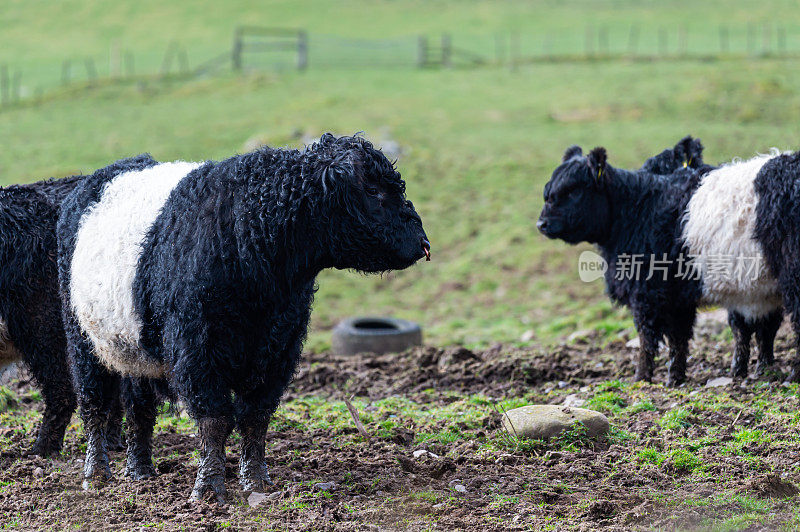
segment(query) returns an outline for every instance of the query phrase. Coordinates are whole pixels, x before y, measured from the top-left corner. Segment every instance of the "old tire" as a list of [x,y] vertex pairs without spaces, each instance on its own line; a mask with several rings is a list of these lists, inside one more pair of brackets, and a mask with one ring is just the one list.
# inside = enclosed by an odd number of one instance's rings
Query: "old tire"
[[400,319],[380,317],[359,317],[345,320],[341,322],[333,329],[332,346],[334,353],[342,355],[350,355],[367,352],[378,354],[400,352],[412,347],[422,345],[422,333],[419,325],[409,321]]

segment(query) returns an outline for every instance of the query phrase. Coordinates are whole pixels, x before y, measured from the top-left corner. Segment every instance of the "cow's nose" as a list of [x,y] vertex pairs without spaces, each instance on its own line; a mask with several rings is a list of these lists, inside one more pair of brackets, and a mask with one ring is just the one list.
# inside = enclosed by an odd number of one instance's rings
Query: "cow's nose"
[[542,219],[539,219],[537,222],[536,226],[539,231],[543,231],[547,226],[547,224],[546,220]]

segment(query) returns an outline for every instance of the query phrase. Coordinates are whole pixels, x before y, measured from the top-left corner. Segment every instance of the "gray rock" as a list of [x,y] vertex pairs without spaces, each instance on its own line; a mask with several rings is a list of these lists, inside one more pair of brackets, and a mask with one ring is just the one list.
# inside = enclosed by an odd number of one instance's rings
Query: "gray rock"
[[604,436],[610,429],[609,420],[602,414],[591,410],[554,405],[529,405],[507,411],[503,416],[502,421],[503,427],[513,436],[547,440],[580,422],[585,426],[590,437]]
[[420,449],[413,452],[413,457],[416,459],[421,459],[427,457],[429,457],[435,459],[441,458],[439,456],[424,449]]
[[337,488],[337,484],[336,483],[331,481],[332,482],[324,482],[315,484],[315,488],[319,491],[332,491],[336,489]]
[[586,404],[586,400],[580,397],[576,394],[568,394],[565,398],[562,404],[563,406],[573,408],[579,408]]
[[266,502],[268,498],[266,494],[258,492],[253,492],[247,497],[247,502],[250,507],[256,507]]
[[640,339],[638,336],[626,342],[626,347],[630,349],[639,349],[641,345]]
[[[630,349],[641,349],[641,342],[640,337],[637,336],[626,343],[626,347]],[[659,351],[662,352],[667,349],[667,345],[663,342],[659,342]]]
[[717,377],[719,378],[709,379],[706,384],[706,387],[722,387],[727,386],[733,383],[733,379],[729,377]]
[[5,385],[9,384],[12,380],[16,379],[18,375],[18,367],[17,363],[13,363],[0,367],[0,385]]
[[592,329],[585,329],[583,330],[579,330],[574,332],[568,336],[567,341],[569,343],[580,341],[586,341],[597,333]]

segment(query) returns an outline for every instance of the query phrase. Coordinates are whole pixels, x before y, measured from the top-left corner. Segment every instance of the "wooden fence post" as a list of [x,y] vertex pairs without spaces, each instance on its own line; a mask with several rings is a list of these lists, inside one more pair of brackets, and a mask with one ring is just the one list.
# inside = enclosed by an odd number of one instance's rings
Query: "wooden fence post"
[[421,34],[418,38],[418,59],[417,63],[419,68],[424,68],[427,66],[428,58],[428,44],[427,37]]
[[307,69],[308,65],[308,32],[300,30],[297,35],[297,51],[298,55],[297,60],[297,66],[298,70],[303,71]]
[[163,76],[168,75],[172,67],[173,58],[177,53],[178,45],[176,41],[170,41],[165,52],[160,69],[160,75]]
[[91,86],[96,80],[98,76],[96,66],[93,57],[86,57],[84,62],[88,80]]
[[13,76],[11,86],[10,96],[9,101],[12,101],[16,103],[19,103],[21,99],[21,85],[22,73],[20,70],[16,70]]
[[452,47],[451,36],[448,34],[442,34],[441,39],[442,66],[449,69],[452,65]]

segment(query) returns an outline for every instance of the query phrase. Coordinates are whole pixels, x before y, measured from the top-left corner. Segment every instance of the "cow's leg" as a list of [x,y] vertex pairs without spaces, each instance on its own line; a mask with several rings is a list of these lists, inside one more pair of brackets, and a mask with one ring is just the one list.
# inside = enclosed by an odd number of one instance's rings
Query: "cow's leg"
[[128,428],[126,474],[136,480],[155,476],[156,472],[152,462],[152,435],[157,413],[157,402],[156,395],[148,379],[140,378],[125,378],[122,382],[122,398],[125,404]]
[[123,406],[121,398],[115,401],[113,407],[108,415],[107,424],[107,443],[109,450],[116,451],[122,451],[126,449],[126,445],[123,436]]
[[273,405],[260,405],[246,401],[237,401],[237,426],[241,436],[241,449],[239,473],[241,486],[244,491],[256,491],[263,492],[267,486],[273,484],[270,478],[265,460],[266,431],[271,417],[277,407],[277,403]]
[[80,410],[87,442],[87,448],[84,466],[84,488],[88,487],[92,480],[108,480],[111,476],[107,446],[107,429],[108,413],[119,399],[119,389],[120,379],[118,375],[112,373],[99,363],[85,337],[80,336],[73,344],[71,349],[74,373],[78,389]]
[[265,437],[269,421],[277,408],[284,392],[291,380],[300,357],[307,324],[305,320],[293,320],[292,325],[281,330],[277,343],[283,346],[282,351],[268,358],[274,362],[265,369],[263,379],[260,383],[251,386],[247,389],[238,389],[235,403],[237,426],[241,436],[240,482],[244,491],[261,491],[272,484],[265,461]]
[[230,359],[223,351],[209,345],[205,325],[199,318],[193,321],[187,312],[179,318],[177,324],[169,325],[165,329],[182,331],[184,335],[176,338],[172,344],[165,346],[174,361],[172,381],[179,395],[185,402],[190,416],[197,422],[200,447],[200,456],[196,478],[190,499],[198,501],[203,499],[208,492],[214,492],[217,503],[225,504],[226,491],[225,482],[225,443],[234,425],[233,405],[230,386],[224,378],[226,371],[217,366],[218,361]]
[[756,375],[763,375],[767,369],[771,367],[774,363],[774,344],[777,333],[783,321],[783,310],[779,309],[758,320],[755,326],[756,339],[758,347],[758,363],[756,369]]
[[225,504],[226,491],[225,484],[225,443],[233,427],[233,421],[232,416],[208,416],[197,419],[199,437],[201,446],[199,467],[190,499],[199,501],[210,491],[215,494],[216,500],[219,504]]
[[29,355],[26,360],[33,376],[40,386],[45,405],[45,409],[36,440],[29,453],[44,456],[59,452],[62,446],[66,428],[77,405],[77,400],[71,380],[71,373],[62,341],[56,351],[46,353],[41,349],[49,346],[30,346]]
[[670,353],[670,361],[668,371],[668,386],[678,386],[686,381],[686,375],[687,359],[689,351],[689,343],[692,337],[696,313],[696,309],[683,309],[675,314],[672,318],[672,323],[668,334],[668,338]]
[[639,308],[634,308],[634,321],[639,335],[640,343],[640,348],[634,378],[635,381],[642,381],[651,382],[652,380],[655,367],[655,358],[658,352],[659,344],[664,335],[657,329],[647,313]]
[[751,338],[756,329],[756,323],[747,319],[744,315],[735,310],[730,310],[728,314],[728,320],[734,339],[734,353],[731,365],[731,376],[735,378],[746,378],[748,375],[748,368],[751,351]]

